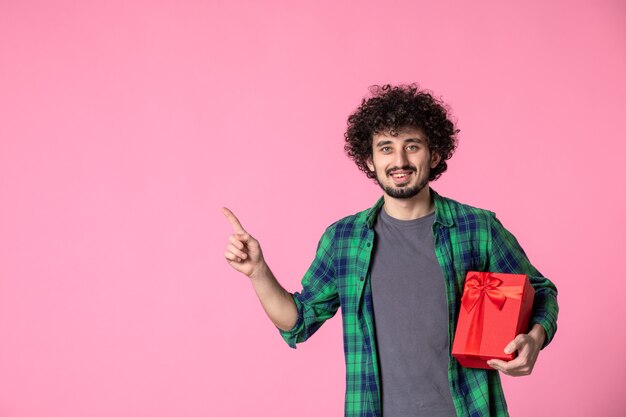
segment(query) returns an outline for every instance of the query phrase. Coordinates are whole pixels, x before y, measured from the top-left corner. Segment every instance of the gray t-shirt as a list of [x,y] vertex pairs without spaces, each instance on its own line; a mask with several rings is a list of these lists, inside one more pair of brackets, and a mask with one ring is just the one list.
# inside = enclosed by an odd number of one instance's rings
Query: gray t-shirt
[[447,376],[449,358],[448,317],[443,273],[435,255],[432,227],[434,220],[434,213],[409,221],[398,220],[388,215],[383,208],[380,212],[375,228],[376,238],[371,271],[373,306],[381,376],[383,417],[456,417]]

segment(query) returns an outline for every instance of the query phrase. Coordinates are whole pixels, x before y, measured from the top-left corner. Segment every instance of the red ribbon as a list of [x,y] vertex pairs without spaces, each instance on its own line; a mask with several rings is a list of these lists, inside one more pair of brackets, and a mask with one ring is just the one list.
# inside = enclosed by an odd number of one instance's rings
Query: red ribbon
[[479,303],[481,304],[485,295],[501,310],[506,300],[506,296],[498,288],[502,283],[503,281],[495,277],[490,272],[479,272],[465,280],[464,294],[462,298],[462,304],[468,313]]
[[495,277],[489,272],[478,272],[466,279],[463,296],[461,302],[468,314],[474,310],[469,329],[465,349],[467,353],[475,354],[479,353],[484,327],[484,302],[485,295],[500,311],[503,307],[507,298],[516,298],[521,299],[522,289],[518,287],[508,288],[501,287],[504,282],[500,279]]

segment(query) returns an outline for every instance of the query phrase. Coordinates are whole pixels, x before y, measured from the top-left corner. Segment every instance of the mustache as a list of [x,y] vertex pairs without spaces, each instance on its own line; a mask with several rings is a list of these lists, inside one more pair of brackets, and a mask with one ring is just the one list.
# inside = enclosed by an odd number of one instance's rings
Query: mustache
[[398,167],[392,167],[386,170],[386,175],[391,175],[392,172],[397,171],[405,171],[416,172],[416,168],[412,166],[406,165],[408,166]]

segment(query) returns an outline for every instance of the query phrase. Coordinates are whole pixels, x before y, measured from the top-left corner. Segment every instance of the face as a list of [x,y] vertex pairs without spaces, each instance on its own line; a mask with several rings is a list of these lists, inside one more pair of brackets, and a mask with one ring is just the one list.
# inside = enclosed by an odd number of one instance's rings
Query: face
[[396,199],[407,199],[415,196],[428,184],[430,172],[440,161],[440,156],[436,153],[430,153],[426,136],[420,129],[408,128],[399,131],[397,136],[391,136],[389,132],[375,134],[372,143],[372,157],[367,162],[369,169],[375,173],[377,181],[386,194]]

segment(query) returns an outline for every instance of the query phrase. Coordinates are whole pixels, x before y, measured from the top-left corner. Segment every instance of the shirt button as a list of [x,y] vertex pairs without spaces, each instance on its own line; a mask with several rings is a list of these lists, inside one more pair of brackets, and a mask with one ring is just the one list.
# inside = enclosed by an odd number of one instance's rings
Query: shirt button
[[360,281],[364,281],[364,276],[361,276],[360,279]]
[[369,243],[367,243],[366,246],[369,247],[372,245]]

